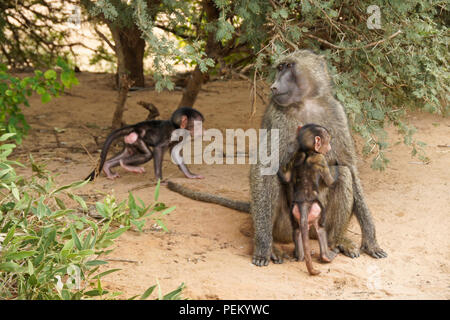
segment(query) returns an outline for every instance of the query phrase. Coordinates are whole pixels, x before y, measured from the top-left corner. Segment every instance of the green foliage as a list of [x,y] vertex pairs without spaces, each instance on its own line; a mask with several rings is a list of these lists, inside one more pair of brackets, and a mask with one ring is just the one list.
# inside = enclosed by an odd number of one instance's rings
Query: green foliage
[[[71,48],[77,44],[70,41],[70,29],[69,20],[73,13],[70,9],[79,2],[76,0],[67,0],[63,1],[45,0],[2,0],[0,4],[0,41],[1,45],[0,64],[7,64],[10,69],[17,70],[32,68],[45,68],[56,63],[57,57],[63,57],[67,58],[71,53]],[[55,28],[55,26],[64,26],[65,28],[59,27]]]
[[[93,16],[103,16],[108,22],[116,24],[123,28],[128,28],[134,24],[142,32],[142,36],[146,41],[148,54],[151,58],[153,67],[152,72],[155,83],[156,90],[160,91],[167,87],[170,91],[175,87],[169,76],[174,73],[174,60],[185,65],[194,64],[198,65],[202,71],[206,71],[210,67],[214,66],[213,60],[206,57],[202,47],[201,41],[189,41],[182,47],[174,40],[166,36],[158,36],[153,31],[157,19],[157,15],[160,11],[164,16],[165,24],[169,28],[175,29],[179,25],[187,24],[191,14],[194,12],[192,2],[174,1],[165,0],[160,6],[148,7],[148,1],[138,0],[127,3],[121,1],[105,0],[96,2],[86,1],[81,1],[88,9],[89,14]],[[167,15],[171,18],[167,22]]]
[[103,43],[101,43],[96,49],[94,54],[93,54],[89,60],[89,64],[91,65],[95,65],[102,61],[106,61],[106,66],[102,69],[108,72],[115,73],[117,69],[117,65],[116,60],[114,53],[112,53],[105,47]]
[[58,59],[57,64],[61,70],[58,77],[58,72],[52,69],[43,72],[37,69],[34,73],[34,76],[29,76],[22,79],[9,74],[5,65],[0,64],[0,134],[5,132],[16,133],[14,137],[17,143],[21,143],[22,138],[27,132],[29,128],[21,109],[22,104],[29,107],[28,97],[34,92],[40,95],[43,103],[49,102],[53,97],[57,97],[63,92],[65,88],[69,88],[74,84],[78,84],[74,71],[64,60]]
[[129,198],[118,203],[115,197],[111,195],[107,195],[103,201],[104,202],[96,202],[95,204],[97,212],[107,221],[113,221],[124,227],[118,230],[117,234],[125,231],[132,226],[135,226],[141,233],[145,224],[146,218],[150,217],[154,221],[164,230],[168,232],[168,230],[163,221],[163,217],[174,210],[175,206],[168,208],[164,203],[158,202],[159,186],[159,181],[155,191],[155,201],[153,204],[146,206],[144,202],[139,198],[136,200],[132,193],[129,193]]
[[[386,133],[384,129],[387,124],[394,124],[405,137],[404,142],[412,147],[412,155],[418,154],[423,161],[428,161],[423,152],[424,144],[412,138],[415,129],[405,124],[404,117],[409,110],[419,110],[446,115],[450,114],[449,103],[450,93],[449,54],[448,48],[449,38],[448,27],[449,13],[446,1],[351,1],[284,0],[286,1],[254,1],[250,6],[248,1],[238,1],[233,3],[234,10],[243,18],[242,27],[246,28],[243,37],[247,37],[256,54],[255,68],[271,79],[274,73],[268,67],[281,56],[300,48],[307,48],[324,55],[328,62],[335,85],[337,98],[344,104],[352,129],[365,139],[364,153],[375,152],[373,167],[377,169],[383,169],[388,161],[385,156],[385,151],[388,146]],[[368,29],[367,22],[369,15],[366,11],[370,5],[376,5],[380,8],[381,18],[381,29]]]
[[[107,254],[114,242],[129,226],[115,228],[117,222],[138,221],[149,208],[165,208],[164,204],[158,203],[143,209],[144,203],[138,199],[142,206],[135,205],[134,198],[130,193],[129,206],[116,206],[115,202],[105,201],[97,214],[112,213],[99,222],[86,214],[88,207],[82,198],[72,192],[85,185],[87,181],[81,181],[58,187],[55,182],[42,165],[37,164],[31,159],[33,174],[29,179],[15,173],[14,166],[24,166],[19,163],[6,159],[15,145],[4,142],[13,137],[14,132],[0,136],[0,174],[0,192],[3,196],[0,200],[0,284],[0,299],[61,299],[68,300],[110,298],[118,296],[120,292],[109,292],[102,288],[101,278],[120,269],[113,269],[99,272],[99,267],[108,263],[100,259],[101,254]],[[178,299],[183,285],[163,297],[169,299]],[[78,208],[66,204],[69,197],[80,204]],[[147,298],[153,290],[155,285],[141,295],[142,300]],[[173,208],[163,210],[162,215],[170,212]]]

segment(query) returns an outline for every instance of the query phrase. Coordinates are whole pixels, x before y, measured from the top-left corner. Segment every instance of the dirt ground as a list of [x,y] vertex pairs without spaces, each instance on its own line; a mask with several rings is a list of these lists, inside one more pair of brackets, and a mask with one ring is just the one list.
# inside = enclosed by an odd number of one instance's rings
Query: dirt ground
[[[410,155],[410,149],[402,144],[392,147],[388,155],[391,161],[387,169],[381,173],[370,168],[371,159],[360,157],[359,169],[368,205],[372,212],[380,245],[389,255],[387,259],[376,260],[364,254],[354,260],[340,254],[331,264],[314,264],[323,272],[317,277],[309,277],[304,264],[292,260],[280,265],[271,264],[267,267],[259,268],[251,264],[252,240],[245,232],[252,220],[249,215],[216,205],[194,201],[172,192],[165,187],[161,187],[160,200],[170,206],[176,205],[177,209],[166,217],[169,233],[156,230],[148,224],[144,233],[129,231],[118,240],[116,248],[107,258],[125,261],[111,261],[108,267],[123,269],[104,278],[105,288],[124,292],[123,299],[141,293],[158,280],[165,294],[185,282],[184,298],[196,299],[450,299],[450,244],[448,232],[450,225],[450,148],[437,145],[450,145],[450,119],[428,114],[416,113],[409,116],[409,121],[419,129],[416,137],[428,144],[426,150],[431,162],[426,165]],[[32,129],[21,147],[12,156],[26,163],[28,152],[37,160],[44,161],[52,172],[59,174],[57,181],[62,184],[82,179],[90,172],[99,156],[98,152],[108,132],[117,95],[112,89],[112,75],[83,73],[78,75],[81,84],[62,97],[43,105],[37,96],[31,99],[31,107],[24,110]],[[231,80],[223,82],[218,81],[207,84],[199,95],[196,106],[206,117],[205,128],[258,128],[265,106],[258,100],[256,115],[250,120],[250,97],[249,84],[245,81]],[[206,176],[205,180],[186,180],[167,155],[163,167],[164,176],[195,188],[243,200],[249,200],[248,165],[190,165],[192,171]],[[102,176],[82,189],[78,194],[89,194],[94,191],[113,192],[120,199],[126,198],[130,189],[147,203],[153,202],[154,186],[153,162],[144,165],[147,172],[140,176],[117,169],[122,177],[112,182]],[[136,104],[141,100],[154,103],[160,110],[162,119],[167,119],[180,100],[181,91],[159,93],[150,90],[130,92],[124,119],[129,124],[145,119],[147,112]],[[349,237],[360,243],[360,227],[354,218],[348,230]],[[389,128],[391,142],[401,141],[394,129]],[[283,245],[284,250],[292,255],[293,245]],[[313,241],[313,248],[318,249],[317,241]],[[88,150],[95,159],[90,158],[84,148]],[[98,135],[99,148],[94,141]],[[362,143],[357,139],[358,151]]]

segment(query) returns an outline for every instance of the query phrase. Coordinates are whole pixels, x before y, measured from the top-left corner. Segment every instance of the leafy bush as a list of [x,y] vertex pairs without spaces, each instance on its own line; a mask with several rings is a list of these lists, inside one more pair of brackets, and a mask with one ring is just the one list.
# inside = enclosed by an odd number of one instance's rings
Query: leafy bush
[[[233,24],[234,29],[243,31],[239,36],[239,42],[249,41],[256,55],[255,64],[257,72],[270,79],[270,66],[281,56],[298,49],[310,49],[326,56],[335,84],[337,98],[344,104],[352,129],[365,139],[364,153],[374,152],[373,168],[383,169],[387,162],[385,152],[388,146],[385,126],[392,123],[404,136],[404,143],[411,146],[413,155],[418,153],[421,159],[427,161],[420,149],[425,145],[412,138],[415,128],[407,124],[404,117],[410,110],[418,110],[446,115],[450,114],[449,101],[450,84],[448,44],[449,40],[448,23],[450,14],[447,1],[403,1],[359,0],[355,1],[337,0],[320,1],[316,0],[286,0],[282,1],[262,0],[242,0],[230,2],[223,0],[213,0],[227,16],[239,15],[243,19],[227,19],[227,23]],[[374,13],[368,9],[375,6],[379,9],[381,19],[380,28],[369,29],[368,23]]]
[[41,97],[43,103],[50,101],[52,97],[57,97],[63,92],[65,88],[70,88],[73,84],[79,84],[73,70],[64,60],[58,59],[57,65],[61,68],[58,81],[58,72],[52,69],[43,72],[37,69],[34,73],[34,76],[25,77],[22,79],[13,76],[8,73],[5,65],[0,64],[0,134],[7,132],[17,134],[13,136],[17,143],[21,143],[23,135],[27,133],[29,127],[21,110],[22,105],[29,107],[28,97],[32,95],[33,92],[37,92]]
[[[111,247],[116,239],[133,225],[142,231],[145,217],[160,214],[155,220],[164,227],[160,217],[174,210],[158,202],[159,184],[155,193],[155,204],[147,206],[138,198],[139,206],[131,192],[127,203],[121,202],[118,206],[112,196],[106,197],[105,201],[97,203],[98,213],[103,218],[99,221],[87,215],[88,207],[85,201],[73,192],[84,185],[87,181],[81,181],[58,187],[43,166],[31,161],[33,175],[28,179],[16,173],[14,166],[23,166],[22,164],[6,159],[16,145],[9,143],[4,143],[8,138],[12,138],[16,133],[10,133],[0,136],[0,176],[0,192],[3,196],[0,200],[0,284],[0,298],[7,299],[84,299],[96,297],[105,298],[113,298],[120,294],[108,292],[102,288],[101,277],[121,269],[115,269],[98,272],[99,267],[108,263],[99,259],[100,255],[109,253]],[[163,296],[159,287],[159,299],[179,299],[183,284],[179,288]],[[79,209],[65,205],[69,197],[79,203]],[[146,299],[157,286],[151,286],[140,298]],[[119,223],[125,224],[116,228]]]

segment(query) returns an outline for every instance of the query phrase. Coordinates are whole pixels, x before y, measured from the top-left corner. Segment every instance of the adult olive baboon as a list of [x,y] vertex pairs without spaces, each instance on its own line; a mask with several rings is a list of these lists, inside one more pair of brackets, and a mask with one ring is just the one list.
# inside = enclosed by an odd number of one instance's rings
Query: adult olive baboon
[[[332,149],[326,158],[332,172],[338,172],[337,180],[332,190],[321,188],[319,195],[320,200],[327,209],[327,215],[325,223],[329,246],[333,249],[353,258],[359,256],[359,251],[351,241],[344,236],[353,212],[356,216],[362,231],[362,239],[361,250],[375,258],[380,258],[388,256],[378,245],[371,214],[365,202],[356,166],[356,156],[345,113],[341,104],[333,97],[330,78],[327,70],[326,61],[321,57],[308,50],[299,50],[280,60],[277,65],[278,72],[274,83],[271,88],[273,93],[272,100],[263,117],[261,128],[268,129],[267,150],[271,150],[270,129],[279,129],[279,148],[280,166],[286,165],[295,151],[296,130],[300,124],[313,123],[326,127],[334,138]],[[282,255],[273,245],[273,240],[284,242],[291,242],[292,228],[289,218],[289,208],[285,190],[276,175],[261,175],[262,163],[251,165],[250,174],[251,200],[249,205],[240,201],[235,201],[207,193],[193,191],[170,181],[168,185],[169,189],[198,200],[216,203],[241,211],[252,213],[254,232],[254,249],[252,262],[258,266],[268,265],[270,258],[276,263],[282,263]]]
[[[273,96],[263,118],[261,127],[267,129],[279,129],[279,147],[280,165],[286,164],[291,158],[296,148],[288,148],[295,143],[295,133],[299,125],[314,123],[326,127],[334,138],[332,150],[325,156],[332,170],[338,170],[339,175],[334,189],[322,188],[318,196],[327,208],[327,215],[325,223],[329,245],[332,249],[339,250],[344,254],[351,257],[359,257],[359,250],[344,235],[353,212],[355,214],[362,230],[362,239],[361,250],[376,258],[387,257],[386,253],[378,246],[371,214],[365,202],[356,166],[356,154],[343,107],[332,95],[331,82],[324,59],[308,50],[301,50],[288,55],[277,63],[277,77],[271,88]],[[276,175],[261,175],[262,164],[259,162],[250,169],[251,205],[250,211],[253,218],[254,232],[254,249],[252,262],[258,266],[266,266],[270,258],[276,263],[282,263],[282,257],[273,245],[273,240],[288,242],[292,233],[289,215],[284,211],[288,210],[285,192]],[[268,138],[269,151],[271,138]]]

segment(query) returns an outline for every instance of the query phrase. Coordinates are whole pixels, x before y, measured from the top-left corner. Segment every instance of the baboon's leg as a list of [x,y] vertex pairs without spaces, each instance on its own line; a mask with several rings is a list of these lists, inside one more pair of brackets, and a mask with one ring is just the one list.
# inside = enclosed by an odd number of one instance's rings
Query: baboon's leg
[[120,160],[120,164],[125,170],[136,173],[144,173],[145,169],[142,167],[138,167],[137,165],[146,163],[152,159],[153,154],[150,148],[146,145],[144,141],[139,140],[135,142],[135,146],[139,152],[137,152],[131,156],[124,158]]
[[354,258],[359,256],[359,251],[355,244],[345,236],[346,231],[352,214],[353,204],[353,199],[352,176],[348,167],[342,166],[338,166],[339,175],[335,184],[332,188],[329,188],[325,206],[327,211],[327,214],[325,220],[325,226],[329,245],[332,250],[338,249],[345,255]]
[[144,173],[145,169],[143,167],[135,166],[139,164],[144,164],[152,159],[153,155],[150,151],[149,153],[143,154],[136,154],[131,157],[120,159],[120,166],[124,168],[125,170],[136,173]]
[[164,154],[167,149],[167,147],[155,147],[153,151],[154,159],[154,166],[155,178],[158,179],[162,180],[162,165]]
[[[309,243],[308,220],[308,215],[311,207],[310,203],[304,202],[301,206],[299,214],[300,216],[300,224],[301,236],[303,245],[305,261],[309,274],[314,275],[318,275],[321,271],[314,269],[312,262],[311,256],[311,252]],[[297,204],[294,204],[293,214],[295,215],[299,209]]]
[[121,152],[110,159],[106,161],[103,167],[103,170],[106,175],[108,179],[114,179],[120,177],[119,173],[115,173],[110,169],[112,168],[120,165],[120,163],[121,159],[129,157],[133,155],[132,151],[125,147],[122,152]]
[[[262,176],[259,171],[261,166],[253,165],[251,167],[250,177],[252,177],[251,192],[251,202],[250,211],[252,215],[254,231],[254,247],[252,263],[258,266],[267,266],[272,255],[272,247],[273,239],[272,235],[273,221],[272,211],[277,208],[272,205],[274,199],[277,199],[279,195],[279,187],[273,186],[273,177],[269,176]],[[271,194],[270,190],[276,194]]]
[[332,252],[334,251],[329,250],[327,238],[327,234],[324,227],[321,227],[317,220],[316,219],[313,223],[314,227],[315,228],[318,235],[319,244],[320,248],[320,258],[322,262],[330,262],[334,259],[337,254],[338,253]]
[[292,208],[292,213],[291,211],[292,216],[291,219],[294,224],[295,222],[295,227],[293,228],[293,232],[292,232],[294,244],[295,244],[294,255],[297,261],[304,261],[304,252],[303,243],[301,238],[300,223],[300,212],[297,204],[295,204]]

